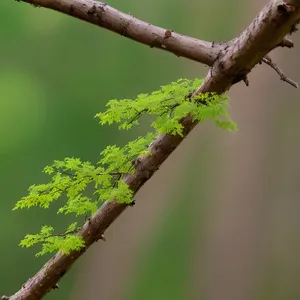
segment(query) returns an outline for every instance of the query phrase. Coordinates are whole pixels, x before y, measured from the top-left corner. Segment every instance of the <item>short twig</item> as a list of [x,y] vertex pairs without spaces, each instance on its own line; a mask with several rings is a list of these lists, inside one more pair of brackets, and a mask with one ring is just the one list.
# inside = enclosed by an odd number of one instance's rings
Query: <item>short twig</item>
[[249,86],[249,80],[247,75],[246,74],[243,78],[243,80],[246,86]]
[[294,43],[293,40],[286,36],[287,37],[284,37],[282,41],[278,44],[278,46],[290,48],[293,48],[294,47]]
[[57,283],[51,288],[54,289],[59,289],[59,284]]
[[296,88],[298,88],[299,87],[297,83],[291,79],[286,76],[281,70],[278,66],[279,65],[275,64],[269,56],[265,56],[261,61],[268,65],[275,70],[280,77],[281,80],[284,81],[293,86]]

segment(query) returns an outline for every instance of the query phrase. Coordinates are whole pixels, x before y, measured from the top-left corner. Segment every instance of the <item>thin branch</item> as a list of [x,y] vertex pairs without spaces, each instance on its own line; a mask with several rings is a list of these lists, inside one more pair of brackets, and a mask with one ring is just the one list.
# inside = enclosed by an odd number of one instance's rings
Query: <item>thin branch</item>
[[156,48],[170,52],[179,57],[183,57],[211,66],[217,57],[220,49],[226,45],[221,43],[216,44],[179,34],[171,30],[162,28],[140,20],[131,15],[119,11],[104,3],[90,0],[17,0],[15,1],[28,3],[38,7],[45,7],[71,16],[112,31],[126,37],[149,46],[152,48]]
[[269,55],[266,56],[266,57],[262,59],[262,63],[263,62],[268,65],[275,70],[278,75],[279,75],[281,80],[288,83],[289,84],[296,88],[299,88],[299,86],[296,82],[289,78],[282,72],[278,65],[273,62]]
[[[239,37],[228,44],[226,48],[220,50],[214,63],[203,84],[193,94],[212,92],[222,93],[229,89],[234,84],[245,79],[247,75],[256,64],[260,63],[265,56],[275,47],[280,44],[283,39],[300,20],[300,0],[288,0],[288,5],[281,0],[272,0],[259,14],[252,23]],[[40,299],[52,289],[73,264],[92,244],[100,239],[104,232],[128,206],[114,201],[103,203],[99,209],[84,225],[78,234],[84,239],[86,247],[79,251],[74,251],[67,256],[59,252],[43,266],[41,270],[24,284],[20,290],[12,296],[3,299],[16,300],[35,300]],[[124,175],[124,180],[135,193],[150,179],[160,166],[179,145],[188,134],[198,124],[188,116],[182,120],[183,130],[183,136],[175,135],[160,135],[149,147],[150,154],[138,158],[133,162],[136,169],[134,174]],[[125,36],[139,35],[141,31],[136,30],[146,25],[133,27],[134,22],[125,15],[111,8],[107,11],[107,6],[103,4],[89,1],[53,0],[26,0],[26,2],[58,10],[82,19],[88,19],[86,15],[89,10],[92,22],[102,26],[108,20],[108,16],[116,19],[121,18],[126,25]],[[87,8],[87,4],[95,3],[95,8],[90,12],[91,7]],[[209,63],[209,59],[201,54],[202,59]],[[156,27],[151,30],[162,30]],[[108,28],[115,31],[117,28]],[[206,50],[210,47],[204,47]],[[127,24],[125,19],[129,21]]]

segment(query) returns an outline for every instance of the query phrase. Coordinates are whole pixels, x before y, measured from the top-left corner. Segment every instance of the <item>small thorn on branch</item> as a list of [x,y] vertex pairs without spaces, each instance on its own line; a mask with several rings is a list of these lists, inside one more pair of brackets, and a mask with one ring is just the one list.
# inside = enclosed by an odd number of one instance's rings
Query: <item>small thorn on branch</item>
[[59,289],[59,284],[57,282],[53,287],[52,289]]
[[280,4],[279,4],[277,8],[279,12],[284,13],[291,13],[295,11],[296,9],[296,7],[292,5],[284,3]]
[[298,31],[297,25],[299,24],[294,24],[291,29],[290,32],[290,34],[295,33],[297,31]]
[[136,203],[134,198],[131,203],[127,204],[132,207],[135,206]]
[[105,238],[104,234],[101,234],[100,239],[104,241],[105,242],[106,242],[106,238]]
[[244,82],[247,87],[249,86],[249,80],[247,75],[245,75],[243,79]]
[[282,42],[278,44],[278,46],[290,48],[293,48],[294,47],[294,43],[293,40],[288,37],[284,37],[282,41],[280,41]]
[[286,76],[281,70],[278,66],[279,65],[275,64],[269,56],[265,56],[261,61],[268,65],[273,69],[274,69],[279,76],[282,81],[286,82],[296,88],[299,88],[298,84],[294,81]]

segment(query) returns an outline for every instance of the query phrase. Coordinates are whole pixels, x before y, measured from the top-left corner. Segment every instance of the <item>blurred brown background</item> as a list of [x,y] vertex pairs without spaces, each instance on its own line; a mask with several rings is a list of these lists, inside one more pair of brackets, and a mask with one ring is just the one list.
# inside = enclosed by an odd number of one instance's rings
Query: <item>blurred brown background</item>
[[[300,299],[300,262],[298,255],[300,248],[300,213],[299,154],[300,146],[299,91],[281,81],[275,73],[265,65],[255,67],[250,76],[250,88],[241,83],[229,91],[231,107],[230,113],[240,129],[237,133],[224,132],[209,123],[197,127],[139,193],[136,206],[127,210],[106,232],[107,243],[100,242],[92,247],[60,283],[60,290],[51,292],[45,299],[166,300],[198,299],[213,300]],[[24,195],[29,185],[47,180],[40,170],[55,159],[72,156],[96,162],[102,149],[108,144],[120,144],[148,129],[143,128],[127,133],[99,126],[93,116],[102,109],[109,98],[134,97],[137,93],[148,92],[180,77],[204,77],[208,69],[201,65],[136,43],[96,27],[61,14],[10,0],[0,2],[1,35],[0,62],[0,153],[1,203],[0,294],[12,294],[31,276],[38,270],[49,257],[35,258],[36,249],[23,250],[17,246],[24,234],[38,231],[41,225],[48,224],[61,228],[71,220],[55,214],[55,204],[52,210],[44,211],[40,209],[12,212],[13,204]],[[223,40],[235,37],[248,25],[267,1],[169,1],[131,1],[109,0],[108,4],[136,17],[175,31],[207,40]],[[299,32],[294,35],[296,49],[278,49],[271,56],[291,78],[300,82],[299,63]]]

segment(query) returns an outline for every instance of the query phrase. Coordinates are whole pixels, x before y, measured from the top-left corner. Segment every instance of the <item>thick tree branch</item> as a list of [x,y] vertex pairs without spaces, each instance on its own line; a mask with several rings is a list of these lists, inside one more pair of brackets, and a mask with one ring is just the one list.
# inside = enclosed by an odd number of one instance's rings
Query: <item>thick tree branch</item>
[[35,6],[39,6],[51,9],[74,17],[112,31],[126,37],[147,45],[153,48],[161,49],[186,58],[211,66],[216,58],[223,45],[222,43],[213,43],[204,41],[176,33],[171,30],[158,27],[146,22],[140,20],[130,15],[121,12],[104,3],[91,0],[16,0],[16,1],[29,3]]
[[[273,49],[282,43],[288,33],[294,31],[295,25],[300,21],[300,0],[272,0],[259,14],[250,25],[240,36],[219,49],[213,65],[201,87],[195,91],[193,95],[200,93],[211,92],[223,93],[240,80],[246,80],[246,76],[256,64],[260,63],[265,56]],[[98,211],[87,221],[78,234],[84,239],[86,247],[80,251],[74,251],[69,255],[57,254],[47,262],[39,272],[26,282],[18,292],[12,296],[3,299],[18,300],[33,300],[40,299],[47,293],[54,288],[59,280],[79,257],[95,242],[102,238],[105,229],[129,206],[112,201],[104,203]],[[130,37],[146,34],[144,27],[146,23],[142,23],[143,34],[134,25],[133,18],[123,14],[111,8],[107,11],[107,6],[101,3],[81,0],[23,0],[26,2],[54,9],[65,13],[74,15],[81,19],[87,20],[104,27],[104,22],[107,26],[108,15],[115,20],[115,28],[112,24],[109,29],[121,33],[120,24],[130,24],[125,26],[125,35]],[[144,156],[136,159],[135,164],[136,172],[125,177],[124,180],[135,193],[147,182],[159,167],[178,146],[187,135],[197,124],[188,115],[182,122],[184,129],[184,137],[179,136],[163,135],[159,136],[150,146],[151,156]],[[211,61],[204,54],[203,62],[210,65]],[[158,30],[159,34],[165,34],[159,27],[152,27],[152,30]],[[91,12],[87,5],[92,3],[96,6]],[[143,36],[140,41],[147,43],[147,39]],[[210,47],[204,46],[207,55]]]

